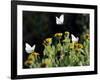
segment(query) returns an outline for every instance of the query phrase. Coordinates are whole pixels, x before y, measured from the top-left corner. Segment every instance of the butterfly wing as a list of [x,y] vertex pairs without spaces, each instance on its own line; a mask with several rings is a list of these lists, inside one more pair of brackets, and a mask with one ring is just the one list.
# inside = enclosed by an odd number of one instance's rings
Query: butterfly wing
[[78,43],[79,39],[78,36],[76,40]]
[[79,38],[78,37],[76,38],[72,33],[71,35],[73,43],[74,42],[78,42]]
[[72,41],[76,40],[75,39],[75,37],[72,33],[71,35]]
[[60,20],[57,16],[56,19],[56,24],[60,24]]
[[64,15],[63,14],[59,17],[60,18],[56,17],[56,24],[63,24],[64,20]]
[[58,17],[56,17],[56,24],[58,24]]
[[60,19],[60,24],[63,24],[64,20],[64,15],[62,14],[59,19]]
[[31,46],[27,43],[25,45],[25,49],[27,53],[31,53],[32,51],[32,50]]
[[34,51],[36,46],[34,44],[32,48],[31,47],[32,51]]

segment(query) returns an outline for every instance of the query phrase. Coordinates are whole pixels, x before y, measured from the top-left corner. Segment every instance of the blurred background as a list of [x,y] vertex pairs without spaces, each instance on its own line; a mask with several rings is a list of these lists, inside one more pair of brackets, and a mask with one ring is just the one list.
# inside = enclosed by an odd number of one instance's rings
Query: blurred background
[[[23,11],[23,62],[25,61],[27,57],[26,58],[27,54],[25,50],[25,43],[29,43],[32,47],[35,43],[36,46],[35,51],[42,55],[43,53],[44,46],[42,44],[45,38],[51,37],[56,33],[60,32],[64,33],[65,31],[69,31],[70,33],[75,35],[76,36],[81,37],[81,35],[85,33],[89,33],[89,14],[84,14],[68,13],[58,13],[54,12],[56,13],[52,12],[37,12],[27,11]],[[56,24],[56,17],[58,17],[59,18],[61,14],[64,14],[64,23],[60,25]]]

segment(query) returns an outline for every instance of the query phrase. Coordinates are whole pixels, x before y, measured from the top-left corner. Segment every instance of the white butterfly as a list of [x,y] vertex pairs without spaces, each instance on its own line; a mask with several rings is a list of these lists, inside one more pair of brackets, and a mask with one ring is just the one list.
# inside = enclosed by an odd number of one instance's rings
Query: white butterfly
[[34,52],[35,48],[35,45],[34,45],[31,47],[27,42],[25,45],[25,49],[27,53],[31,53]]
[[56,17],[56,24],[63,24],[64,20],[64,15],[63,14],[59,17],[60,18]]
[[71,34],[72,42],[78,42],[79,38],[74,36],[75,35]]

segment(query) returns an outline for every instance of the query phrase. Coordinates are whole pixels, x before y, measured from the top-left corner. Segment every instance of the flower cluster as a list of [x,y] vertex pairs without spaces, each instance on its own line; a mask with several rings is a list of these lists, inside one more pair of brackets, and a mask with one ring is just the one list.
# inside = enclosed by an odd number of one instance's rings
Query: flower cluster
[[50,45],[52,42],[52,38],[46,38],[43,43],[44,47],[46,45]]
[[89,55],[90,57],[89,51],[90,53],[89,48],[90,43],[89,38],[90,40],[89,35],[90,34],[87,34],[83,35],[83,39],[84,37],[83,41],[79,41],[80,39],[79,37],[75,37],[72,33],[71,35],[70,32],[66,31],[63,33],[55,33],[53,37],[49,38],[46,38],[43,42],[44,47],[42,59],[41,57],[42,56],[38,53],[34,51],[28,55],[28,59],[25,61],[25,65],[31,68],[44,67],[57,67],[72,66],[85,66],[90,64],[90,59]]

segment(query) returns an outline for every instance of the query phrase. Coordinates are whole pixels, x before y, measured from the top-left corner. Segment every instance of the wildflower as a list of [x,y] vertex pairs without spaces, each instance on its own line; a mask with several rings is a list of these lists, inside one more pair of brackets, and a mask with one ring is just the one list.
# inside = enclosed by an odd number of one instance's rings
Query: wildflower
[[32,60],[33,61],[35,57],[34,56],[30,54],[28,57],[28,60]]
[[32,60],[33,62],[38,58],[36,57],[40,54],[38,53],[34,52],[32,53],[28,56],[28,60]]
[[28,66],[32,66],[33,62],[32,60],[27,60],[26,62],[25,60],[25,65]]
[[78,46],[78,48],[82,49],[83,47],[83,45],[79,43]]
[[86,40],[89,40],[90,38],[89,34],[85,34],[84,37]]
[[74,44],[74,48],[77,52],[78,51],[83,48],[83,45],[80,43],[76,43]]
[[42,62],[41,67],[48,67],[51,63],[51,59],[44,59]]
[[69,38],[69,34],[71,34],[67,31],[64,32],[64,37],[65,37]]
[[63,34],[61,33],[55,33],[57,34],[53,35],[59,39],[61,39],[61,38]]
[[78,48],[78,43],[75,43],[74,46],[74,48]]
[[34,52],[31,54],[35,57],[37,57],[39,54],[40,53]]
[[52,42],[52,38],[46,38],[43,43],[43,45],[50,45]]

